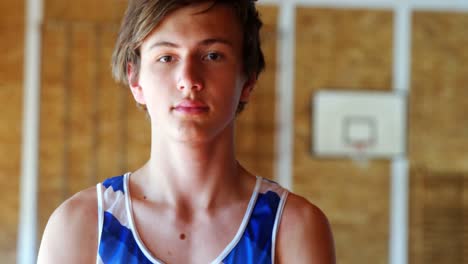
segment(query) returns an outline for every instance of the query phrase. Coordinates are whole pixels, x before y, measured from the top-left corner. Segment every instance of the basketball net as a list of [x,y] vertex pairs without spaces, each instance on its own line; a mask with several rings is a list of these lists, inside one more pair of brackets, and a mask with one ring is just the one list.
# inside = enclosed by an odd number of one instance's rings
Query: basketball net
[[371,142],[367,141],[356,141],[351,144],[352,149],[353,148],[354,152],[350,154],[350,157],[353,162],[359,167],[363,168],[367,168],[369,163],[368,149],[371,145]]

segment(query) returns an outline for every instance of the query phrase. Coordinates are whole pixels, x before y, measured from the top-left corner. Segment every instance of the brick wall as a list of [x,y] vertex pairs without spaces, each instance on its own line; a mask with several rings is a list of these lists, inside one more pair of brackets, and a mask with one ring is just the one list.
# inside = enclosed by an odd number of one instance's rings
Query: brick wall
[[15,254],[16,244],[18,213],[19,203],[18,199],[20,166],[20,152],[22,117],[23,75],[24,21],[24,6],[23,1],[0,1],[0,49],[2,52],[2,59],[0,63],[0,103],[2,111],[0,111],[0,195],[1,206],[0,207],[0,258],[3,263],[14,263],[16,258]]

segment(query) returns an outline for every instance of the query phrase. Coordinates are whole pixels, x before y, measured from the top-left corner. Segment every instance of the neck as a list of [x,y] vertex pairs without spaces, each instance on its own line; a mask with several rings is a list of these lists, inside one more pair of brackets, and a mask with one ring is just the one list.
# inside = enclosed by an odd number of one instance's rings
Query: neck
[[239,179],[244,171],[235,159],[234,140],[233,129],[227,129],[226,133],[222,133],[216,138],[207,142],[196,143],[188,142],[180,142],[157,137],[153,137],[151,149],[151,157],[144,169],[148,185],[152,193],[156,195],[155,199],[164,201],[175,206],[180,206],[196,208],[209,208],[216,207],[217,203],[221,203],[227,199],[232,199],[237,190],[240,188]]

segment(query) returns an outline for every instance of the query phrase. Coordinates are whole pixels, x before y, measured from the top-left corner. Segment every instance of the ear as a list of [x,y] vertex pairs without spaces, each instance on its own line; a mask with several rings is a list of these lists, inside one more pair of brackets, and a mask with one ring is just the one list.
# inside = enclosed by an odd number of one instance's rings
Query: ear
[[240,98],[240,101],[243,102],[247,103],[249,101],[250,95],[252,91],[255,86],[257,81],[254,75],[251,76],[245,81]]
[[137,103],[144,105],[146,104],[142,88],[139,84],[139,80],[137,72],[135,68],[135,66],[128,62],[127,67],[127,78],[129,85],[131,91],[134,98]]

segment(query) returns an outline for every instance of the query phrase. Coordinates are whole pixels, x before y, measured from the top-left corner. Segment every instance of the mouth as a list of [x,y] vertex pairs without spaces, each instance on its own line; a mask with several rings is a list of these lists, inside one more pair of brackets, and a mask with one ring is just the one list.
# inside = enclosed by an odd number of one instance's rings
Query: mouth
[[204,103],[202,101],[196,100],[192,100],[184,99],[173,107],[172,110],[179,113],[184,114],[201,114],[205,113],[209,111],[209,107]]

